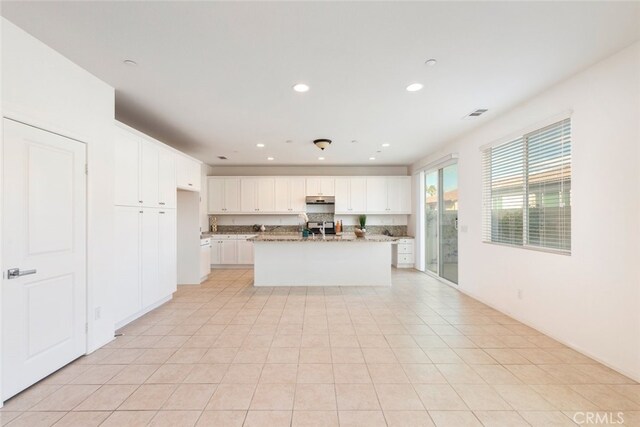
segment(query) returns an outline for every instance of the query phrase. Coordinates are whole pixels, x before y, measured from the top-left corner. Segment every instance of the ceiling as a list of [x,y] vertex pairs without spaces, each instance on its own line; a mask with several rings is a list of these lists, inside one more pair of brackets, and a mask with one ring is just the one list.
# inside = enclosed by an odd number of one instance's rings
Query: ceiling
[[[431,152],[441,144],[468,131],[578,71],[640,39],[640,2],[222,2],[14,2],[2,1],[2,15],[115,88],[117,118],[212,165],[406,165]],[[317,138],[332,138],[333,144],[323,153],[310,142]],[[478,108],[488,108],[488,112],[477,119],[463,120],[463,116]],[[292,86],[302,81],[312,88],[306,93],[293,92]],[[415,81],[425,85],[421,91],[410,93],[404,88]],[[428,58],[437,58],[437,66],[424,65]],[[138,62],[137,67],[123,64],[125,58]]]

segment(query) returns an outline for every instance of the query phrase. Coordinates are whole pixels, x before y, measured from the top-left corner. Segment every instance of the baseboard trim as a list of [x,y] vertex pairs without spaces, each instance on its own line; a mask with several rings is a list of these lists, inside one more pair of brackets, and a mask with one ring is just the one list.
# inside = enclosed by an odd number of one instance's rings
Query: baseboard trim
[[171,300],[174,294],[168,296],[147,307],[131,316],[128,317],[121,321],[116,323],[114,328],[116,331],[153,310],[158,307]]
[[523,319],[517,314],[499,307],[489,302],[473,293],[462,288],[441,280],[444,283],[466,295],[488,306],[493,309],[511,317],[523,324],[537,331],[586,356],[611,369],[637,382],[640,382],[640,373],[630,372],[625,369],[622,369],[604,360],[587,350],[568,342],[565,340],[560,338],[553,333],[533,324],[529,321]]

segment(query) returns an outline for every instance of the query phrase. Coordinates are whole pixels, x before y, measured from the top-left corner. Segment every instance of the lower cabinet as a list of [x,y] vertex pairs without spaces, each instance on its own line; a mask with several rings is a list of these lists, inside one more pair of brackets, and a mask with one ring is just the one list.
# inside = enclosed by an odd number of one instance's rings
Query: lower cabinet
[[116,277],[113,294],[116,298],[114,318],[117,327],[120,327],[174,292],[177,286],[176,221],[176,211],[172,209],[162,209],[115,206]]
[[253,264],[253,242],[246,240],[253,235],[212,235],[211,239],[211,263],[213,266],[218,265],[249,265]]
[[396,245],[393,245],[392,262],[393,266],[397,268],[413,268],[415,264],[414,252],[415,240],[411,238],[403,238],[398,240]]

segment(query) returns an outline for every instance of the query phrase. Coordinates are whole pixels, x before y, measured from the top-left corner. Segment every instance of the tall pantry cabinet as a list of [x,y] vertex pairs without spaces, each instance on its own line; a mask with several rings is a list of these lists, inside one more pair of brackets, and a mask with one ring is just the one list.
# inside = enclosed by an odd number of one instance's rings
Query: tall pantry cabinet
[[166,300],[175,292],[177,286],[176,221],[176,155],[163,144],[142,136],[123,125],[117,123],[115,145],[115,229],[116,255],[116,278],[112,294],[116,298],[114,318],[116,327],[120,327]]

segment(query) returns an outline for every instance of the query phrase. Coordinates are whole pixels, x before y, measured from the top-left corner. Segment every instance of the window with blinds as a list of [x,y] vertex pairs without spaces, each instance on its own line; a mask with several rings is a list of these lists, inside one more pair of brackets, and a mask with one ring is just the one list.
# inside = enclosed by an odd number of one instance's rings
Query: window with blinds
[[571,126],[570,119],[566,119],[524,135],[509,142],[483,150],[482,160],[483,178],[483,240],[488,242],[536,248],[545,248],[570,253],[571,249]]

